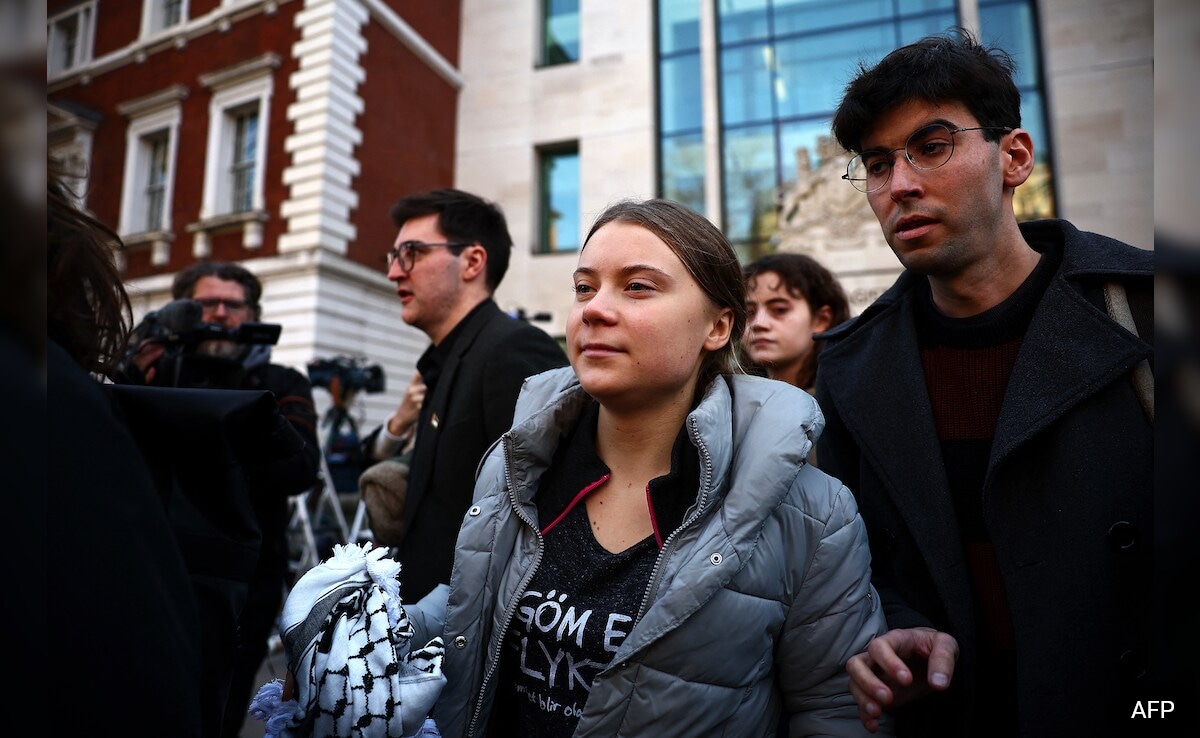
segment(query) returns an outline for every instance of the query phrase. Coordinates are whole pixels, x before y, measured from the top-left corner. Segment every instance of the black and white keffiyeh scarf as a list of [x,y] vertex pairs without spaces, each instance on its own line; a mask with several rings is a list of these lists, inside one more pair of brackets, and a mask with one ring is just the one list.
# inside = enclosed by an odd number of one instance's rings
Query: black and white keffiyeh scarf
[[303,575],[292,589],[283,607],[282,632],[289,668],[295,679],[295,699],[283,701],[281,679],[262,686],[251,704],[250,715],[266,721],[265,738],[296,738],[303,736],[350,738],[406,738],[438,735],[435,724],[426,718],[446,682],[442,669],[445,645],[437,636],[420,649],[409,650],[414,631],[400,600],[398,575],[401,565],[386,556],[387,549],[366,544],[335,545],[332,557]]

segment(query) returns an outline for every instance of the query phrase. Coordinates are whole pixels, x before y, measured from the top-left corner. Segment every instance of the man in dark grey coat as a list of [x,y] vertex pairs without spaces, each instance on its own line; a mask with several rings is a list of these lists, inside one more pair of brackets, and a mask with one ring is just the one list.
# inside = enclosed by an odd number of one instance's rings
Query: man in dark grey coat
[[395,283],[404,321],[428,334],[432,344],[417,361],[417,373],[396,413],[362,441],[365,457],[374,461],[387,459],[408,444],[415,432],[398,558],[405,572],[401,579],[403,602],[414,603],[440,583],[449,581],[458,529],[472,499],[477,464],[489,446],[511,426],[517,396],[526,377],[568,363],[560,345],[543,330],[502,312],[491,297],[507,270],[512,244],[504,215],[496,205],[460,190],[443,189],[406,196],[393,206],[390,215],[399,230],[388,260],[388,278]]
[[[981,48],[966,32],[929,38],[893,52],[849,83],[832,125],[840,144],[855,153],[845,177],[868,198],[890,246],[906,269],[894,286],[853,321],[827,333],[815,394],[828,422],[816,450],[823,470],[845,481],[855,494],[871,539],[875,582],[892,629],[847,663],[862,722],[872,728],[883,710],[896,715],[899,736],[1018,736],[1111,735],[1138,727],[1130,718],[1141,699],[1172,699],[1151,656],[1153,499],[1152,400],[1142,403],[1135,385],[1149,374],[1153,253],[1052,220],[1017,223],[1013,193],[1035,170],[1033,140],[1020,125],[1020,96],[1011,79],[1015,64],[1003,50]],[[1132,333],[1107,315],[1105,284],[1119,284],[1137,316]]]

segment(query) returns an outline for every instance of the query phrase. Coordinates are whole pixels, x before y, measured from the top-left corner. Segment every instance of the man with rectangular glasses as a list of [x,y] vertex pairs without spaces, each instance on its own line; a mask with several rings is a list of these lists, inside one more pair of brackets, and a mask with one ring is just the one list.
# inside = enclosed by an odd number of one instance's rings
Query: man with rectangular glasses
[[373,461],[387,460],[406,446],[414,433],[397,560],[402,564],[401,589],[403,602],[414,603],[440,583],[449,583],[457,532],[473,498],[476,467],[487,448],[511,427],[518,392],[527,377],[568,363],[558,343],[543,330],[503,312],[492,298],[508,267],[512,244],[504,215],[498,206],[473,194],[451,188],[407,195],[389,211],[399,233],[387,255],[388,277],[395,284],[403,321],[423,331],[432,343],[417,361],[417,372],[395,414],[363,440],[364,456]]
[[[966,30],[957,30],[897,49],[853,78],[833,118],[833,134],[854,155],[843,178],[864,193],[905,273],[856,319],[827,332],[815,392],[828,423],[816,446],[823,470],[845,481],[856,497],[871,539],[874,577],[891,630],[847,664],[862,723],[875,730],[884,711],[895,717],[898,736],[1018,736],[1111,735],[1153,679],[1150,638],[1153,522],[1153,399],[1141,391],[1152,352],[1152,252],[1077,229],[1065,220],[1016,221],[1013,194],[1035,169],[1034,141],[1021,125],[1020,95],[1012,80],[1015,64],[1004,50],[982,47]],[[1106,301],[1133,306],[1132,331],[1117,323]]]

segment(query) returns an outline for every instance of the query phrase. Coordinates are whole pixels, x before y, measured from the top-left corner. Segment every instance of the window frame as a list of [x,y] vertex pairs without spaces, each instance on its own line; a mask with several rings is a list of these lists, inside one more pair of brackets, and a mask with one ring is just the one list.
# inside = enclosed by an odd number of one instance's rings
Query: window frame
[[[202,220],[219,216],[265,210],[264,177],[270,102],[273,91],[273,74],[265,73],[213,90],[209,107],[209,128],[205,161],[205,171],[201,215]],[[256,106],[258,119],[255,135],[255,156],[253,181],[251,187],[251,206],[248,210],[234,209],[234,183],[231,168],[234,162],[234,147],[237,113]]]
[[[229,165],[231,213],[240,213],[254,210],[254,180],[259,169],[258,153],[259,107],[252,103],[247,106],[227,110],[226,114],[231,118],[232,138],[231,155]],[[253,151],[251,158],[243,158],[242,153],[247,147],[247,139],[253,136],[253,141],[250,146]],[[250,120],[252,115],[254,123],[253,129],[248,136],[243,123]],[[245,181],[247,171],[249,175],[250,182]]]
[[[146,148],[145,167],[141,197],[143,201],[143,232],[164,231],[163,226],[166,221],[165,215],[168,209],[167,194],[167,186],[170,169],[171,134],[169,129],[159,129],[141,137],[140,144]],[[157,218],[154,217],[157,208]]]
[[[173,227],[172,212],[179,133],[182,116],[180,103],[176,103],[131,118],[126,131],[126,156],[122,190],[120,223],[119,232],[122,237],[140,234],[172,233]],[[166,133],[167,139],[165,180],[163,191],[163,212],[160,227],[156,229],[142,227],[147,221],[149,203],[145,196],[151,154],[150,139],[162,132]]]
[[540,0],[538,35],[538,67],[548,67],[579,63],[581,59],[582,43],[581,32],[580,3],[576,1],[575,16],[575,38],[576,50],[574,56],[561,59],[550,59],[552,21],[558,16],[552,17],[552,6],[555,0]]
[[144,0],[140,34],[141,38],[146,38],[183,25],[189,20],[189,0],[178,0],[179,6],[179,17],[175,22],[168,24],[164,21],[165,10],[167,3],[175,0]]
[[[578,252],[582,245],[582,233],[580,229],[582,206],[582,173],[579,141],[569,141],[536,148],[536,158],[537,208],[536,221],[538,225],[537,236],[534,250],[534,254],[558,254]],[[547,174],[547,161],[565,156],[574,156],[580,170],[575,184],[574,201],[576,231],[572,236],[574,243],[566,247],[555,247],[550,237],[551,221],[549,215],[551,200],[551,194]]]
[[[96,0],[89,0],[47,18],[46,50],[47,54],[47,77],[52,78],[69,73],[89,63],[94,57],[94,43],[96,8]],[[71,60],[62,66],[55,68],[54,61],[59,53],[60,25],[73,16],[78,16],[77,27],[78,31],[76,47]]]

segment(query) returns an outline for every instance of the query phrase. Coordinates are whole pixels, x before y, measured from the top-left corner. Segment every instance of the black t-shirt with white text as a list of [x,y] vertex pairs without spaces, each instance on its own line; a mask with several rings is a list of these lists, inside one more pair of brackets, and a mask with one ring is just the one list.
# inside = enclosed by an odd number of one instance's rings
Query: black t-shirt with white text
[[611,471],[595,451],[599,405],[591,404],[557,450],[535,496],[544,549],[540,565],[523,593],[503,642],[495,706],[488,738],[573,735],[597,675],[607,667],[633,628],[664,540],[683,522],[686,509],[695,502],[699,480],[699,456],[681,426],[672,451],[670,473],[650,480],[646,488],[653,533],[620,553],[609,552],[594,538],[585,502],[587,495],[606,484]]
[[546,538],[545,558],[520,601],[504,642],[494,736],[572,736],[596,675],[606,667],[632,628],[658,552],[653,535],[617,554],[602,548],[590,530],[586,506],[579,503]]

